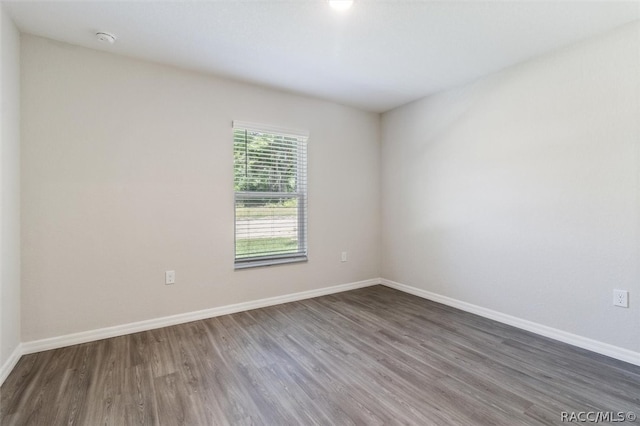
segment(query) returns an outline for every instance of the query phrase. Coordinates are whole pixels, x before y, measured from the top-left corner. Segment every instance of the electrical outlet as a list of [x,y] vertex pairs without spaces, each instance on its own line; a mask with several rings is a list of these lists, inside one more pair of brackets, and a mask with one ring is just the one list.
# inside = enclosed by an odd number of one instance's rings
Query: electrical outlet
[[341,254],[341,262],[347,262],[347,252],[345,251],[344,250]]
[[624,290],[613,289],[613,302],[614,306],[625,307],[623,308],[628,308],[628,291]]
[[175,271],[166,271],[165,274],[165,284],[168,285],[175,284]]

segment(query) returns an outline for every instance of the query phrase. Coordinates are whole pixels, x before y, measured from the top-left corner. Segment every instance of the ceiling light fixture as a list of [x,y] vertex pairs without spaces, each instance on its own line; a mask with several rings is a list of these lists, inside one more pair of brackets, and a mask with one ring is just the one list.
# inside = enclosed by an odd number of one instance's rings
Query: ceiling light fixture
[[97,38],[100,42],[108,44],[113,44],[117,40],[116,39],[115,35],[104,32],[99,32],[95,34]]
[[329,5],[335,10],[340,11],[344,11],[348,9],[353,5],[354,1],[355,0],[329,0]]

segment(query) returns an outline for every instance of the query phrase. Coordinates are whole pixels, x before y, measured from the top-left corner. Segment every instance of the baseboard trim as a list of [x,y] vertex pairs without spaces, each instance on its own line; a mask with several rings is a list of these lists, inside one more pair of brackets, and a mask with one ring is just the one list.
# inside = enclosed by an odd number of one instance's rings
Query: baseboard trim
[[246,302],[126,324],[22,343],[18,345],[10,357],[0,368],[0,385],[4,382],[22,355],[74,345],[154,329],[240,312],[357,289],[380,284],[403,292],[446,305],[528,331],[629,363],[640,366],[640,353],[591,339],[496,311],[407,285],[381,278],[366,280]]
[[534,322],[509,315],[493,310],[445,296],[404,284],[381,278],[380,283],[385,286],[413,295],[449,306],[534,333],[616,359],[640,366],[640,353],[564,331]]
[[49,338],[21,343],[22,354],[27,354],[74,345],[154,329],[240,312],[265,307],[301,300],[352,290],[380,284],[380,278],[376,278],[367,280],[332,286],[323,288],[245,302],[202,310],[131,323]]
[[23,354],[22,344],[18,344],[18,345],[4,364],[0,368],[0,386],[2,385],[10,373],[16,365]]

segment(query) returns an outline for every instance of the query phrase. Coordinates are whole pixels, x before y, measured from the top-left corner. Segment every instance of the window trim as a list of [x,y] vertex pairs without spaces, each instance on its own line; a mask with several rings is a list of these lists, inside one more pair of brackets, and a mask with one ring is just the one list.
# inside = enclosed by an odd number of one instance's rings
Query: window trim
[[[282,192],[234,191],[234,270],[304,262],[308,261],[308,245],[307,228],[308,208],[307,204],[308,192],[307,171],[308,167],[307,144],[309,135],[307,131],[300,130],[234,120],[232,126],[233,139],[235,139],[235,131],[239,130],[299,138],[299,144],[304,144],[304,149],[298,149],[298,165],[303,164],[303,168],[298,167],[297,185],[299,189],[295,192]],[[242,258],[236,258],[237,242],[237,203],[239,199],[261,198],[267,197],[292,198],[298,198],[297,230],[298,246],[303,248],[303,252],[257,256]]]

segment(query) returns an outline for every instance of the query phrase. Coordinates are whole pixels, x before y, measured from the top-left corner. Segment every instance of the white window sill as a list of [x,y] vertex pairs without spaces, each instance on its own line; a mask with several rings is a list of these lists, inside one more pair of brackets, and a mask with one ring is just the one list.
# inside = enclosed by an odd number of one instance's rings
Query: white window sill
[[309,258],[305,255],[303,256],[289,257],[285,258],[267,259],[246,260],[236,261],[234,267],[235,270],[241,269],[245,269],[259,267],[263,267],[280,265],[294,263],[307,262]]

